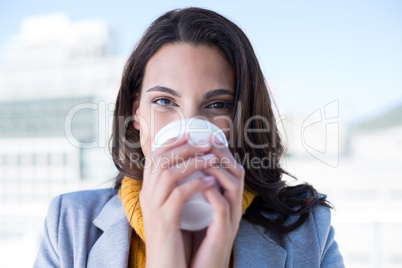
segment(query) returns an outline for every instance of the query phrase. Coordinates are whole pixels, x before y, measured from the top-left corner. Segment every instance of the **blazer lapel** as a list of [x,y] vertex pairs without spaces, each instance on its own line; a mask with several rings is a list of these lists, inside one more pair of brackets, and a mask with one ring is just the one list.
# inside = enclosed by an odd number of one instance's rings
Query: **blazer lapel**
[[[87,268],[110,267],[127,267],[132,229],[125,215],[120,199],[116,195],[108,201],[102,210],[92,223],[104,232],[98,239],[88,254]],[[285,267],[287,252],[270,237],[261,226],[254,225],[242,219],[240,223],[239,230],[234,243],[233,250],[233,261],[234,268]]]
[[103,231],[103,233],[96,242],[88,254],[88,260],[87,267],[91,268],[92,267],[127,267],[132,229],[126,217],[120,200],[116,194],[113,198],[108,201],[102,210],[92,223]]
[[285,267],[287,255],[287,251],[280,246],[268,236],[263,227],[252,224],[243,219],[240,222],[239,230],[234,243],[233,252],[233,264],[234,268],[243,268],[280,267]]

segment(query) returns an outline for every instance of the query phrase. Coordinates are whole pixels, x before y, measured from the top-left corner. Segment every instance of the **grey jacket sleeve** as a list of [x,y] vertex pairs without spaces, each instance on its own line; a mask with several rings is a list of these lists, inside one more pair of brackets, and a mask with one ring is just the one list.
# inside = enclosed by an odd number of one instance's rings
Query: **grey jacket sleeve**
[[49,206],[47,217],[46,216],[44,227],[44,234],[40,245],[38,254],[33,267],[61,267],[58,252],[58,230],[61,199],[61,195],[52,200]]

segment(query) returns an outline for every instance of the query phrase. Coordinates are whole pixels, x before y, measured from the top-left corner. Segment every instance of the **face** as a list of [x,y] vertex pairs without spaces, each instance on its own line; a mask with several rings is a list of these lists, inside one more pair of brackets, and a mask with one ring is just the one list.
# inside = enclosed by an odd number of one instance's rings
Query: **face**
[[134,127],[140,131],[140,140],[142,149],[145,156],[151,151],[151,145],[156,134],[163,126],[177,119],[197,117],[209,121],[222,129],[229,140],[232,119],[231,117],[234,106],[235,80],[233,69],[220,50],[214,47],[203,45],[196,46],[184,43],[164,45],[151,57],[146,66],[141,91],[141,97],[136,100],[133,107],[133,112],[135,116]]

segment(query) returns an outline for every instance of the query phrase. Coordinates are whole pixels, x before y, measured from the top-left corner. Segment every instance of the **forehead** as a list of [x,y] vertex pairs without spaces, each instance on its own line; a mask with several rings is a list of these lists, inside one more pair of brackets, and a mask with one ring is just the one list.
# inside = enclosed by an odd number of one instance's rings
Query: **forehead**
[[220,49],[207,45],[194,45],[186,43],[175,43],[173,44],[167,44],[163,46],[151,57],[146,66],[143,83],[143,87],[158,86],[163,86],[172,87],[178,90],[189,88],[196,88],[199,90],[224,87],[234,90],[234,74],[232,66],[226,59]]

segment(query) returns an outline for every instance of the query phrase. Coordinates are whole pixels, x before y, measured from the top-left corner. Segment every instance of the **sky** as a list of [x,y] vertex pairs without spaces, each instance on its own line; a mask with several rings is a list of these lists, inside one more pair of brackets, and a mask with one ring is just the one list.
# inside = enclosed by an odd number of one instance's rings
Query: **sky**
[[334,101],[339,101],[339,119],[347,124],[372,118],[402,103],[402,1],[397,0],[313,1],[216,1],[130,1],[72,0],[66,1],[44,0],[0,0],[0,47],[7,43],[11,36],[19,34],[21,21],[27,17],[64,12],[74,21],[89,19],[104,19],[112,31],[115,40],[114,51],[123,57],[127,57],[135,44],[148,25],[159,16],[170,9],[191,6],[204,7],[218,12],[230,19],[240,26],[249,38],[255,49],[266,78],[270,83],[277,103],[282,113],[306,116]]

